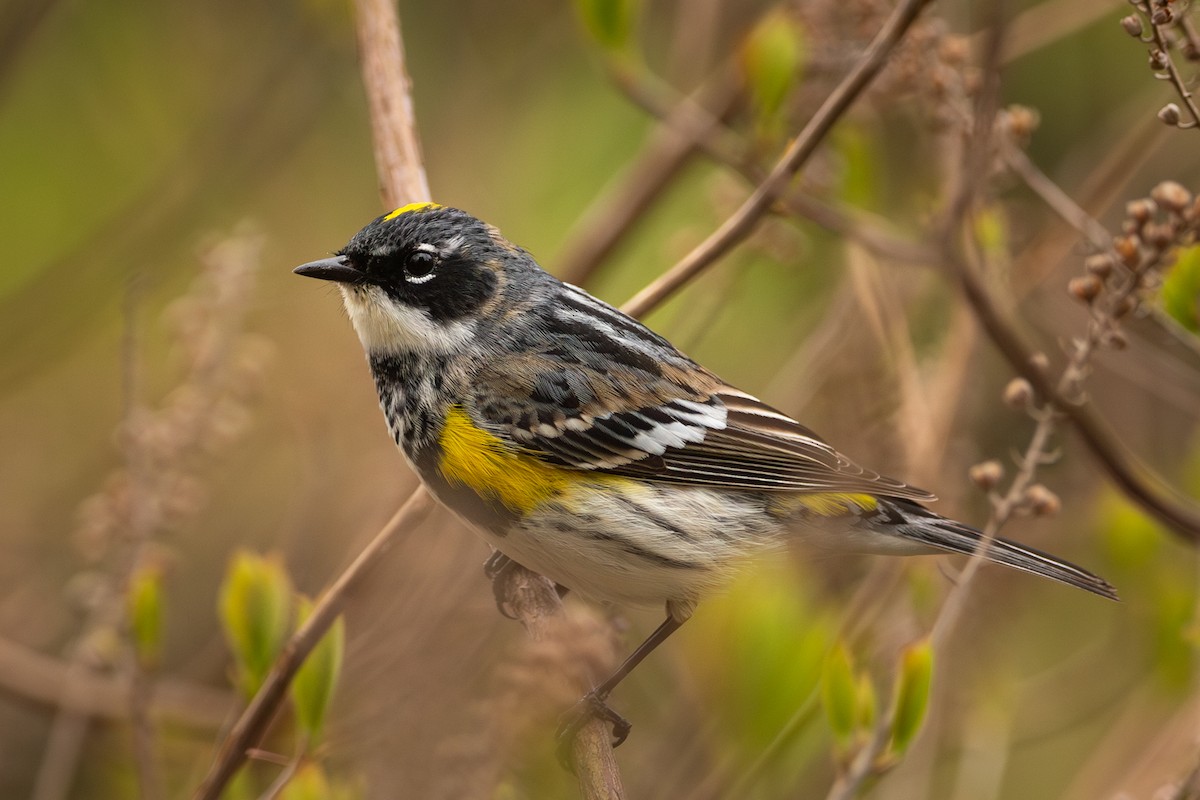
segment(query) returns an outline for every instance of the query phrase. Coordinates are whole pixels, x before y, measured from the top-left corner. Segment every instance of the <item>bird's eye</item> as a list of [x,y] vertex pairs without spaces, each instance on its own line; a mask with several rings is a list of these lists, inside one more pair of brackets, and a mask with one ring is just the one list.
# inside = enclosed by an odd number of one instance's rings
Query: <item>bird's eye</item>
[[433,253],[419,248],[410,253],[405,260],[404,269],[404,275],[406,280],[411,283],[423,283],[431,279],[434,275],[434,271],[438,263],[438,257]]

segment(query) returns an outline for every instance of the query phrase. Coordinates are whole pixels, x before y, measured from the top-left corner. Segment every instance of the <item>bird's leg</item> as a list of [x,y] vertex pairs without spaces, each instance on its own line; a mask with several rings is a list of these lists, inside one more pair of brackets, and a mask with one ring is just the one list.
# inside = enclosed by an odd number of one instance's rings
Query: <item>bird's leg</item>
[[587,693],[563,718],[558,729],[558,754],[560,762],[569,767],[570,761],[569,757],[571,744],[579,730],[593,717],[600,718],[612,725],[613,747],[619,746],[628,735],[632,724],[608,707],[605,701],[620,682],[660,644],[682,625],[684,620],[669,615],[616,669],[607,679]]
[[485,576],[491,581],[493,594],[497,609],[502,616],[515,620],[519,618],[510,610],[507,594],[507,580],[510,573],[520,565],[499,550],[493,550],[483,566]]
[[[494,598],[499,612],[504,617],[515,620],[519,618],[511,610],[508,599],[507,582],[512,571],[522,566],[499,550],[493,550],[483,565],[485,576],[491,581]],[[555,584],[556,591],[560,599],[568,593],[569,589],[561,584]]]

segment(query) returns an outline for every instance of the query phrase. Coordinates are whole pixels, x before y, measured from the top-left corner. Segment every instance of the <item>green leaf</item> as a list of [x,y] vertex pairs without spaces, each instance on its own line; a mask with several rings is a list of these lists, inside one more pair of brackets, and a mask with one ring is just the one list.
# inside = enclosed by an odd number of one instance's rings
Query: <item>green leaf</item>
[[858,677],[856,699],[856,723],[859,730],[866,731],[871,730],[875,723],[878,703],[874,684],[869,675],[865,672]]
[[609,51],[622,51],[628,48],[632,39],[637,8],[637,0],[577,0],[576,5],[580,16],[590,36],[603,48]]
[[1167,314],[1188,330],[1200,334],[1200,244],[1179,250],[1176,262],[1167,274],[1162,284],[1161,293],[1163,307]]
[[151,670],[157,667],[161,656],[163,621],[162,598],[162,570],[156,565],[145,565],[138,568],[132,576],[126,591],[126,607],[130,634],[138,661],[143,669]]
[[871,208],[878,193],[877,189],[879,176],[886,173],[874,148],[874,140],[859,128],[852,125],[842,124],[835,132],[833,141],[842,165],[840,172],[839,193],[844,202],[858,208]]
[[769,130],[775,125],[787,97],[800,78],[807,59],[803,30],[786,11],[778,9],[765,15],[747,36],[742,49],[742,62],[750,94],[762,128]]
[[930,637],[925,637],[905,648],[901,656],[895,690],[889,751],[896,756],[903,754],[919,732],[928,708],[932,680],[933,652]]
[[264,557],[245,551],[240,551],[234,555],[220,591],[219,612],[223,630],[234,657],[239,688],[249,698],[261,685],[288,636],[292,597],[291,582],[278,554]]
[[301,765],[278,796],[279,800],[360,800],[366,793],[354,783],[328,776],[320,764],[310,761]]
[[[299,669],[290,689],[296,713],[297,724],[310,741],[315,743],[319,737],[326,713],[340,674],[344,651],[345,629],[343,617],[339,616],[315,647]],[[303,624],[312,613],[313,601],[301,595],[298,600],[297,628]]]
[[1010,237],[1008,221],[1000,207],[995,204],[981,209],[974,219],[975,235],[981,249],[987,254],[995,258],[1001,259],[1007,256]]
[[821,685],[821,699],[830,728],[839,747],[846,749],[851,745],[858,729],[858,696],[860,690],[850,655],[844,644],[840,643],[831,650],[825,661]]

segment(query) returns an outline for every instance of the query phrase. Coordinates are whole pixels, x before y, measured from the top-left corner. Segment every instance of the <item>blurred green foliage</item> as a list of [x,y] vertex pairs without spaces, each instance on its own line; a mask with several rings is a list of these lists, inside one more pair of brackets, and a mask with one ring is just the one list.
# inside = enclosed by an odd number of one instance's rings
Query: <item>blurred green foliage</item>
[[1164,310],[1177,322],[1192,333],[1200,333],[1200,246],[1194,246],[1182,250],[1164,280],[1161,293]]
[[233,557],[220,592],[219,611],[225,635],[234,659],[237,685],[247,699],[251,697],[262,684],[291,630],[292,610],[292,585],[279,554],[264,557],[245,551],[239,551]]

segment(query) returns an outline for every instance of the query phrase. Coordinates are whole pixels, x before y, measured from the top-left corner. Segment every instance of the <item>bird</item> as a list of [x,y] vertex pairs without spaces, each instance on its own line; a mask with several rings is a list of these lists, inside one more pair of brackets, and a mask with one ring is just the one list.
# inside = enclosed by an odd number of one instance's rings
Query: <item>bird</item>
[[[723,588],[752,558],[768,556],[794,539],[824,549],[895,555],[977,552],[981,531],[928,509],[933,494],[860,466],[790,416],[719,378],[639,321],[542,269],[530,253],[506,240],[496,228],[457,208],[422,201],[402,206],[368,223],[332,256],[295,267],[295,274],[336,283],[366,355],[390,435],[433,498],[470,524],[497,552],[492,567],[518,563],[589,599],[620,606],[664,608],[665,620],[613,673],[579,700],[559,734],[568,738],[592,715],[610,722],[615,745],[627,737],[631,724],[608,706],[608,697],[624,677],[692,615],[701,599]],[[996,537],[981,551],[984,559],[1116,600],[1117,592],[1105,579],[1060,558]]]

